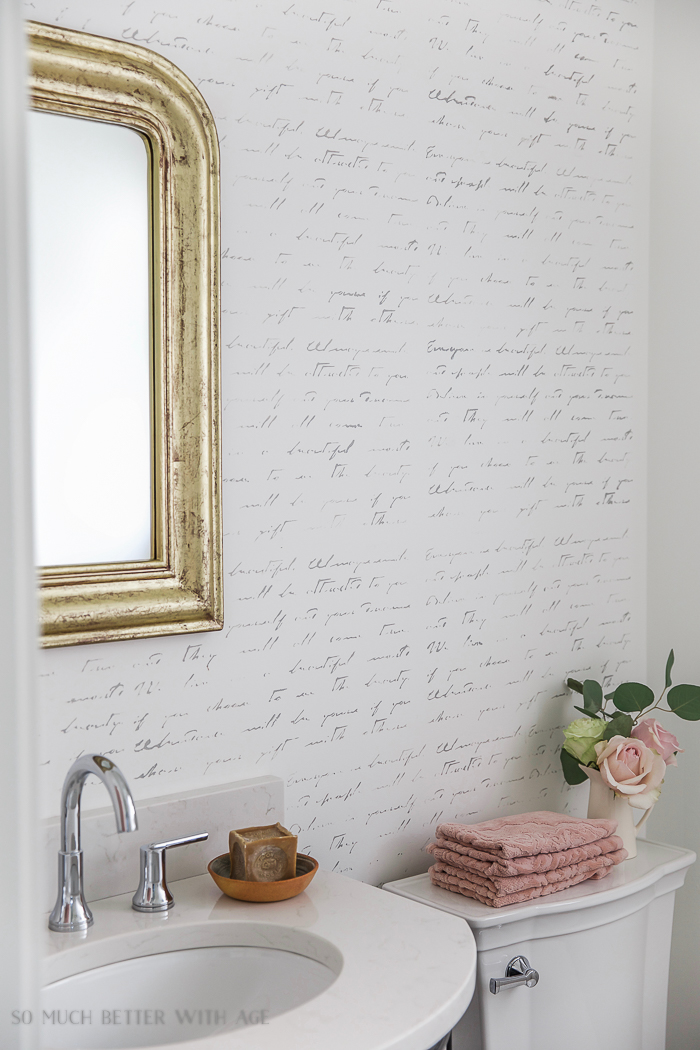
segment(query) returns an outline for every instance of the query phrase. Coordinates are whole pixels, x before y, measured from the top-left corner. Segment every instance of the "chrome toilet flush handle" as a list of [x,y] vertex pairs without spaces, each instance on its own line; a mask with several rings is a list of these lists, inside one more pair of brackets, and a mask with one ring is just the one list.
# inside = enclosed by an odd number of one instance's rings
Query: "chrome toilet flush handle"
[[204,832],[195,835],[147,845],[140,848],[140,879],[138,888],[132,900],[132,909],[149,913],[167,911],[175,903],[167,887],[165,873],[165,850],[208,839],[208,833]]
[[539,973],[531,967],[526,957],[522,956],[516,956],[507,964],[505,978],[491,978],[489,987],[492,994],[497,994],[503,989],[523,984],[531,988],[536,986],[539,980]]

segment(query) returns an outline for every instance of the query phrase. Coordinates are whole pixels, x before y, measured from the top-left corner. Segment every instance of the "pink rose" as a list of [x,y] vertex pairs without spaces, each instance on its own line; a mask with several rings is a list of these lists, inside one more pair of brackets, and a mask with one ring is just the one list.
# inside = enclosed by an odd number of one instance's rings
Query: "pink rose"
[[663,780],[666,766],[662,757],[639,740],[618,735],[607,741],[601,741],[595,744],[598,766],[602,779],[616,794],[627,797],[629,804],[635,808],[648,809],[656,802],[660,794],[659,787]]
[[648,718],[641,721],[631,732],[631,736],[657,752],[667,765],[677,766],[675,752],[684,751],[680,747],[678,740],[673,734],[667,731],[653,718]]

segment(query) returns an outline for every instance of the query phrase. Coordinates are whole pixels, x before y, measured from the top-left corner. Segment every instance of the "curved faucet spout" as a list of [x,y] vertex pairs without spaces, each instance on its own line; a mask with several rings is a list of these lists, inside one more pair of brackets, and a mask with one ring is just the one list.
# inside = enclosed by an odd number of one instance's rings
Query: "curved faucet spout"
[[85,781],[90,774],[98,776],[106,787],[113,804],[118,832],[136,831],[138,827],[135,806],[129,787],[123,775],[117,766],[105,757],[97,754],[87,754],[77,759],[70,768],[64,782],[61,803],[61,852],[81,851],[80,806],[82,791]]
[[77,759],[70,768],[64,782],[61,803],[61,848],[59,852],[59,880],[57,900],[49,919],[49,929],[59,932],[85,930],[93,923],[93,917],[83,895],[83,871],[81,841],[80,806],[82,791],[85,781],[90,774],[96,775],[106,787],[113,804],[118,832],[135,831],[138,827],[135,806],[128,784],[118,767],[107,758],[97,754],[88,754]]

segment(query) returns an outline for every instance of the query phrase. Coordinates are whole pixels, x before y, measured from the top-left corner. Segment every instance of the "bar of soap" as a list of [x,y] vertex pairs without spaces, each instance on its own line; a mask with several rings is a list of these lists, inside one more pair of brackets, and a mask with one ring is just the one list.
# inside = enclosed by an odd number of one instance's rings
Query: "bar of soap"
[[231,879],[259,882],[268,882],[285,880],[296,876],[297,836],[292,834],[278,823],[272,825],[248,828],[231,831],[229,835],[229,842],[231,865]]

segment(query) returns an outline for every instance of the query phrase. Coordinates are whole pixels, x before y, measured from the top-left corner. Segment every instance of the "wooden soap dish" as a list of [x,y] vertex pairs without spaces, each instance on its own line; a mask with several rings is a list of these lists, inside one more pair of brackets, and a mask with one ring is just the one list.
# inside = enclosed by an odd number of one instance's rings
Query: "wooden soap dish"
[[208,871],[218,887],[223,893],[232,898],[252,902],[269,902],[286,900],[299,894],[307,888],[318,869],[318,862],[313,858],[297,852],[296,877],[279,881],[261,882],[230,879],[230,854],[226,853],[215,858],[208,864]]

